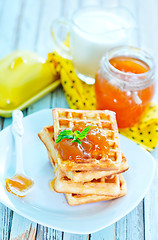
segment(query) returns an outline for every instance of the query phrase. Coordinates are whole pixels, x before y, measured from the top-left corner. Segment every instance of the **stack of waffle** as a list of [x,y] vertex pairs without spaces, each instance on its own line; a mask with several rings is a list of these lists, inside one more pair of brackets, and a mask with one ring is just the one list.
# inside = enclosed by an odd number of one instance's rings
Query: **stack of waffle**
[[[121,173],[127,170],[128,166],[126,158],[122,153],[119,146],[118,131],[115,115],[115,113],[107,110],[101,111],[75,110],[65,109],[53,109],[53,118],[54,126],[44,127],[42,131],[38,135],[47,148],[49,159],[54,169],[55,177],[50,186],[57,192],[65,194],[67,201],[69,205],[77,205],[94,202],[113,199],[123,196],[126,194],[127,189],[125,181]],[[108,152],[97,158],[86,158],[79,161],[67,159],[62,160],[61,156],[55,147],[56,143],[55,142],[57,137],[62,130],[71,129],[77,124],[78,125],[83,123],[87,125],[97,125],[101,134],[105,134],[108,145]]]

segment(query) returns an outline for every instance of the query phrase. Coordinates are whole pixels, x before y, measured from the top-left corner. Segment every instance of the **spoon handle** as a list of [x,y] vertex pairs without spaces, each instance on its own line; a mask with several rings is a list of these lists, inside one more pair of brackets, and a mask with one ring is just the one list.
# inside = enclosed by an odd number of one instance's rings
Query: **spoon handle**
[[12,124],[12,131],[14,138],[15,142],[16,156],[16,174],[25,174],[24,171],[23,164],[22,147],[22,138],[24,130],[22,121],[23,119],[23,113],[19,110],[15,110],[12,115],[13,119]]

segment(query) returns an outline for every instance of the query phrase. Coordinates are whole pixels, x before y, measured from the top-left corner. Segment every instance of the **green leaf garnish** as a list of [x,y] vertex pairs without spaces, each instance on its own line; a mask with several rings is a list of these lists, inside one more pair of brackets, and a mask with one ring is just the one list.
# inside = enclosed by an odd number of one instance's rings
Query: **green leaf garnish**
[[85,138],[88,132],[89,132],[90,126],[87,126],[84,130],[80,132],[81,131],[76,131],[74,132],[77,138],[79,138],[81,140]]
[[68,135],[73,135],[73,134],[72,130],[65,130],[61,131],[59,135],[63,136]]
[[56,143],[59,143],[63,138],[63,136],[58,136],[56,140]]
[[76,141],[77,143],[81,144],[81,142],[75,135],[73,139],[71,142],[72,143]]
[[73,131],[71,130],[65,130],[61,131],[59,135],[57,136],[56,143],[60,143],[58,142],[62,141],[63,138],[68,139],[72,139],[71,143],[76,142],[80,144],[81,144],[81,141],[80,140],[84,139],[89,131],[90,127],[89,125],[88,127],[87,127],[82,131],[81,132],[79,131],[78,130],[73,133]]
[[63,138],[73,139],[73,134],[72,130],[63,130],[63,132],[62,130],[58,136],[57,135],[56,143],[60,143],[58,142],[62,141]]
[[70,135],[65,135],[67,136],[63,136],[63,138],[71,139],[75,138],[74,137]]

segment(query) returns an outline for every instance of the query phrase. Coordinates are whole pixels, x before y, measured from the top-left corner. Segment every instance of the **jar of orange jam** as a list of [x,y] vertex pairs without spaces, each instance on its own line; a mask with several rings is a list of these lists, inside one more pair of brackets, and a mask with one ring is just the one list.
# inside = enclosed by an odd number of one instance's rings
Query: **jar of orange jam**
[[120,128],[130,127],[139,121],[142,115],[152,98],[154,94],[155,86],[155,80],[154,76],[155,72],[155,67],[154,62],[152,58],[149,54],[145,52],[140,49],[131,47],[118,47],[107,51],[106,55],[102,58],[101,63],[100,69],[96,75],[95,88],[97,104],[97,109],[105,109],[115,111],[119,129]]

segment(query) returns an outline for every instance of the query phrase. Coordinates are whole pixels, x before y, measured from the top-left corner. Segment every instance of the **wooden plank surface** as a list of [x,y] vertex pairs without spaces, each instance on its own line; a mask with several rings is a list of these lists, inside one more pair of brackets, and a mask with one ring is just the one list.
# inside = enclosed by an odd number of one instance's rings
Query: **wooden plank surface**
[[41,226],[40,224],[37,229],[36,238],[36,239],[41,240],[62,240],[63,238],[63,233],[61,231],[57,231],[53,229]]
[[26,239],[30,240],[34,240],[36,236],[36,234],[37,224],[33,222],[29,221],[31,220],[26,219],[14,212],[13,219],[12,218],[12,223],[10,235],[10,240],[26,240]]
[[[137,5],[139,9],[139,11],[137,11],[137,18],[139,23],[140,33],[140,46],[147,51],[150,52],[154,59],[156,64],[158,63],[158,47],[157,43],[158,37],[158,1],[146,1],[140,0]],[[157,192],[158,184],[158,163],[157,165],[158,157],[158,148],[153,155],[155,157],[156,161],[156,165],[155,176],[151,187],[146,196],[144,200],[144,227],[145,225],[144,232],[145,240],[151,239],[152,240],[158,240],[158,236],[157,232],[158,226],[158,204],[157,206],[158,198],[158,190]],[[154,99],[157,103],[158,101],[158,87],[157,85],[156,93]],[[156,68],[156,81],[158,77],[158,72]],[[146,17],[144,17],[144,12],[146,13]]]
[[[1,1],[0,20],[0,57],[4,57],[7,53],[8,54],[14,50],[14,44],[16,37],[16,36],[15,32],[18,24],[18,20],[19,14],[21,7],[21,1],[19,0],[15,0],[14,3],[10,1],[6,0],[7,1]],[[9,239],[12,222],[13,212],[2,204],[0,204],[0,239],[4,240],[5,239]],[[4,122],[2,118],[0,118],[1,128],[2,126],[4,127],[10,124],[10,120],[5,121]]]
[[[121,240],[127,239],[130,240],[137,239],[144,240],[145,236],[144,235],[144,199],[135,209],[122,219],[116,223],[116,239]],[[138,5],[137,1],[124,0],[120,0],[119,3],[119,5],[124,7],[128,9],[134,16],[136,20],[137,23],[138,21],[138,13],[140,10],[139,8],[138,10]],[[138,41],[137,46],[140,46],[140,37],[141,33],[142,32],[138,31]],[[139,24],[137,27],[139,28]],[[126,228],[126,232],[125,230]]]
[[[58,1],[52,0],[13,0],[0,0],[0,45],[2,46],[0,49],[0,57],[2,57],[16,49],[26,49],[38,52],[41,56],[46,57],[48,52],[53,50],[53,45],[50,32],[51,23],[56,17],[61,16],[69,18],[74,10],[82,6],[96,5],[98,4],[105,7],[114,6],[124,6],[130,9],[134,14],[140,27],[139,38],[139,42],[140,46],[147,50],[149,50],[158,63],[158,47],[157,43],[158,37],[158,2],[153,0],[149,1],[138,0],[140,1],[120,0],[105,1],[101,0],[97,1],[63,0]],[[89,235],[80,235],[65,233],[36,224],[14,213],[2,204],[0,204],[0,240],[4,240],[8,239],[15,240],[19,239],[58,240],[84,240],[88,239],[95,240],[134,240],[157,240],[158,236],[157,232],[158,226],[158,209],[157,205],[158,199],[158,193],[157,189],[158,185],[158,173],[156,172],[153,184],[144,201],[141,202],[132,212],[116,223],[96,233]],[[56,91],[48,95],[37,102],[24,111],[24,116],[42,109],[58,107],[68,107],[68,106],[61,87],[59,87]],[[11,123],[11,119],[6,119],[0,118],[0,129],[4,128]]]
[[144,207],[145,228],[145,238],[146,240],[149,239],[157,240],[158,238],[158,232],[157,234],[158,226],[158,190],[157,192],[158,186],[158,150],[156,150],[153,155],[155,157],[156,161],[156,165],[155,176],[152,185],[147,194],[145,198]]
[[91,238],[89,239],[93,240],[97,240],[97,239],[101,240],[105,239],[106,240],[111,240],[115,239],[115,224],[112,224],[112,225],[108,227],[103,229],[103,230],[98,231],[95,233],[91,234]]

